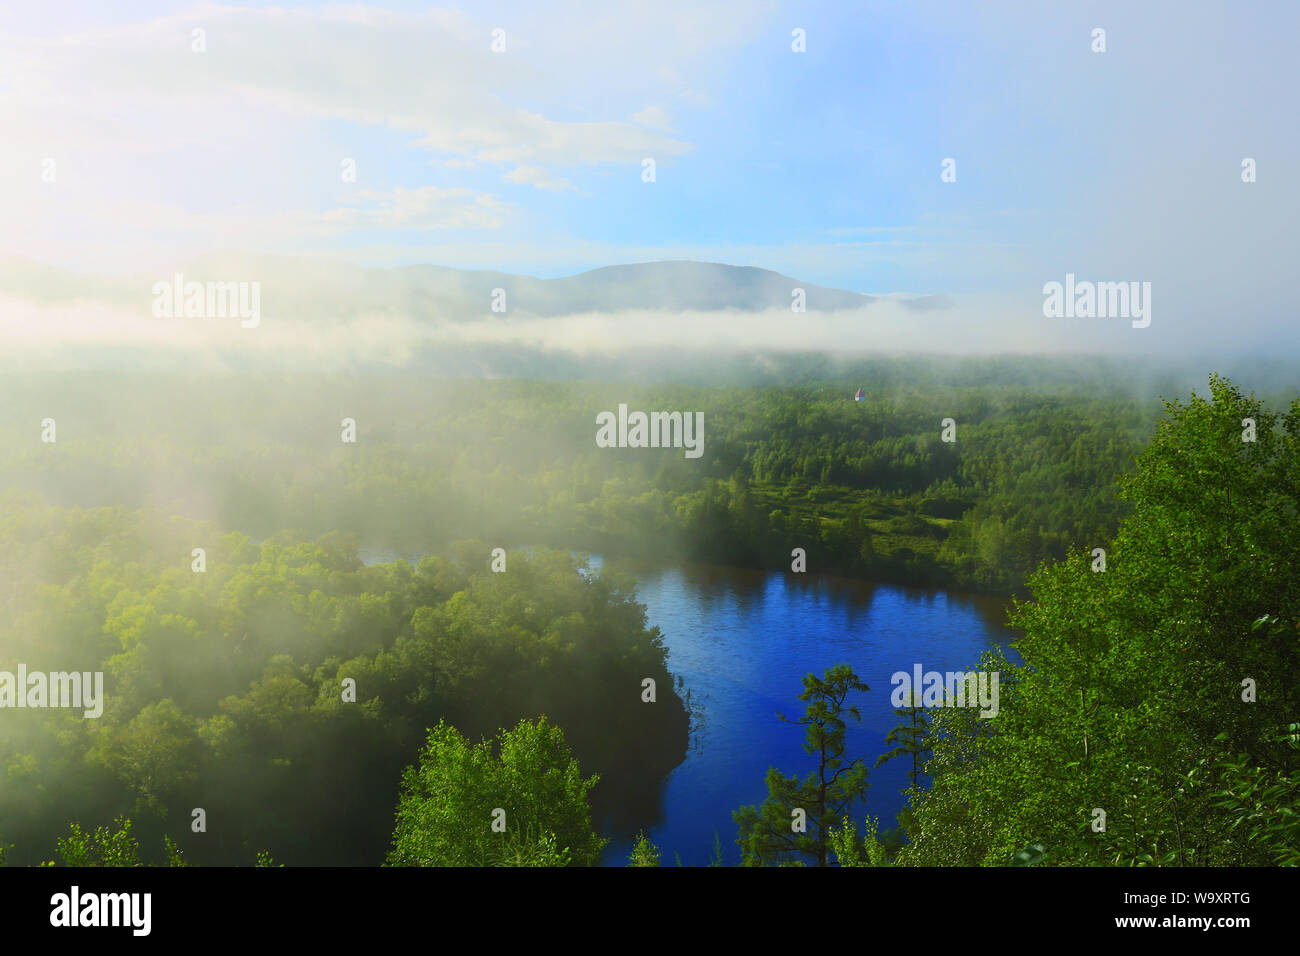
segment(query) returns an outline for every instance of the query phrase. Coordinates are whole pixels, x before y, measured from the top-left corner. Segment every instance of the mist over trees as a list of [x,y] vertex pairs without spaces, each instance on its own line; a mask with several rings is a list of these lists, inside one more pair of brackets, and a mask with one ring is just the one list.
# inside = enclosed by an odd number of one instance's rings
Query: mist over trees
[[[1296,862],[1297,522],[1300,404],[1281,414],[1220,378],[1207,397],[1157,408],[1135,395],[1062,385],[866,382],[861,403],[839,384],[757,387],[306,377],[286,383],[253,375],[190,378],[96,373],[5,381],[0,447],[0,669],[104,671],[107,701],[99,720],[65,710],[5,709],[0,727],[0,834],[9,864],[111,860],[188,864],[592,864],[605,838],[643,829],[653,789],[685,756],[690,719],[631,579],[592,571],[566,548],[788,569],[792,547],[805,547],[814,571],[1010,592],[1029,586],[1013,615],[1022,665],[993,654],[979,665],[1003,675],[999,716],[939,707],[880,745],[914,767],[900,834],[860,816],[869,754],[851,755],[863,779],[824,805],[805,798],[807,768],[774,768],[772,805],[740,812],[750,863],[791,862],[791,853],[842,865],[1002,865],[1017,858],[1069,864]],[[705,454],[698,460],[594,447],[595,414],[619,403],[705,412]],[[804,843],[776,846],[773,812],[822,806]],[[486,829],[464,844],[432,810],[449,801]],[[499,808],[520,827],[493,843],[490,814]],[[642,834],[633,858],[650,866],[660,853]],[[35,422],[57,420],[58,441],[42,442]],[[220,823],[195,840],[195,810]],[[640,697],[646,677],[660,688],[653,708]],[[942,441],[941,419],[956,420],[957,442]],[[340,440],[343,418],[356,422],[357,442]]]
[[[58,709],[6,709],[0,730],[5,786],[0,791],[0,817],[16,863],[36,863],[71,820],[92,823],[131,816],[147,852],[166,834],[179,841],[194,864],[246,864],[265,847],[284,863],[379,864],[388,845],[401,768],[410,763],[428,728],[445,718],[466,734],[479,736],[544,712],[554,718],[583,762],[610,778],[596,805],[616,806],[676,765],[686,750],[687,719],[664,663],[663,646],[625,580],[582,573],[582,562],[562,552],[509,553],[510,573],[492,574],[486,544],[465,541],[453,556],[366,566],[346,544],[281,535],[255,546],[242,534],[115,508],[69,511],[41,506],[32,496],[5,494],[0,558],[6,582],[2,670],[23,662],[49,670],[104,670],[107,700],[99,720]],[[662,688],[656,708],[641,705],[641,681],[649,676]],[[202,808],[211,828],[199,842],[191,838],[192,808]],[[206,571],[192,571],[191,548],[206,546]]]
[[[68,373],[53,394],[40,380],[9,379],[0,390],[13,415],[0,425],[0,485],[33,489],[56,505],[146,507],[211,521],[259,540],[288,528],[308,535],[353,534],[362,549],[413,557],[470,537],[506,544],[534,544],[669,560],[694,560],[753,567],[788,567],[793,546],[809,551],[814,571],[1000,593],[1015,592],[1042,559],[1061,559],[1069,545],[1111,536],[1126,506],[1110,492],[1155,423],[1158,404],[1126,394],[1107,379],[1047,387],[1031,362],[977,365],[950,382],[948,366],[934,366],[914,384],[894,370],[864,382],[864,402],[851,401],[856,380],[769,388],[424,379],[419,377]],[[702,458],[595,446],[595,416],[621,403],[637,408],[691,409],[705,415]],[[35,441],[29,424],[49,417],[60,425],[55,446]],[[992,384],[1008,370],[1033,385]],[[344,419],[355,422],[356,443],[340,441]],[[942,440],[944,419],[956,422],[956,444]]]

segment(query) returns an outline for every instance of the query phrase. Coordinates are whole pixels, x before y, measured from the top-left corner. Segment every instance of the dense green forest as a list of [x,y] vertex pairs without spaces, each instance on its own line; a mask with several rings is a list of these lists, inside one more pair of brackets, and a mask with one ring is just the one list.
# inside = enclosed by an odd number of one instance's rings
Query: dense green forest
[[[789,568],[792,548],[805,548],[809,571],[999,593],[1015,593],[1042,560],[1063,558],[1068,547],[1113,536],[1126,506],[1111,491],[1154,425],[1159,403],[1132,395],[1106,375],[1046,385],[1023,362],[950,377],[921,366],[911,382],[896,369],[867,368],[863,402],[852,401],[854,380],[773,387],[653,385],[292,376],[125,376],[107,373],[68,374],[54,387],[13,377],[0,387],[0,399],[12,411],[0,426],[0,487],[34,489],[56,505],[145,507],[211,521],[259,540],[288,528],[307,535],[353,534],[361,548],[414,558],[475,537],[497,546],[542,545],[666,560],[688,560],[767,568]],[[623,403],[634,409],[703,412],[703,455],[697,459],[669,449],[597,448],[595,415]],[[48,418],[57,426],[57,444],[41,443],[39,423]],[[343,419],[356,422],[356,443],[341,441]],[[951,443],[943,441],[943,420],[955,422]]]
[[[1300,542],[1300,400],[1280,415],[1224,380],[1214,379],[1210,395],[1170,404],[1147,451],[1120,487],[1133,509],[1108,547],[1105,572],[1082,550],[1041,569],[1032,579],[1033,598],[1014,609],[1023,667],[992,656],[981,666],[1004,673],[1003,711],[992,721],[957,707],[936,710],[930,735],[932,787],[914,795],[914,817],[900,861],[915,864],[974,865],[1000,862],[1033,846],[1057,864],[1239,865],[1300,862]],[[1097,810],[1105,812],[1105,832],[1096,830]]]
[[[767,803],[736,810],[745,862],[861,865],[1140,864],[1271,864],[1300,860],[1300,589],[1300,401],[1283,415],[1216,378],[1210,396],[1151,410],[1142,399],[1066,386],[1052,394],[1008,386],[867,389],[867,401],[805,388],[615,387],[515,382],[292,382],[293,406],[276,403],[269,380],[172,381],[111,391],[94,375],[62,383],[56,408],[10,381],[0,521],[0,669],[104,670],[108,703],[100,720],[61,710],[7,710],[0,731],[0,828],[11,864],[114,862],[580,865],[595,862],[606,835],[591,820],[639,820],[647,794],[685,755],[689,719],[630,579],[590,569],[566,550],[511,549],[494,572],[493,548],[529,543],[788,567],[790,548],[808,547],[810,569],[1009,590],[1029,584],[1013,615],[1020,662],[990,654],[979,667],[1002,674],[1002,706],[995,719],[963,707],[901,712],[892,752],[846,755],[842,730],[861,688],[852,672],[810,660],[804,691],[811,765],[771,771]],[[705,455],[594,448],[594,415],[615,405],[705,412]],[[858,822],[868,769],[878,758],[916,761],[900,829]],[[812,803],[808,830],[792,841],[777,824]],[[367,565],[362,548],[424,556]],[[190,841],[193,808],[204,808],[208,839]],[[642,838],[631,862],[653,866],[660,852]],[[493,840],[496,811],[524,824]],[[56,419],[58,442],[40,442],[38,421]],[[341,443],[339,421],[355,418],[359,442]],[[956,419],[956,443],[939,438],[945,417]],[[645,707],[644,679],[658,685],[657,706]]]
[[[98,720],[74,710],[5,709],[0,731],[0,816],[16,862],[33,863],[74,820],[101,821],[130,814],[147,847],[191,834],[193,807],[206,811],[208,838],[189,857],[197,863],[247,863],[263,847],[287,864],[379,863],[388,843],[401,773],[433,724],[444,718],[473,737],[543,712],[563,727],[577,755],[607,778],[599,796],[611,811],[637,812],[638,794],[682,760],[687,742],[687,714],[672,690],[659,633],[648,628],[629,581],[581,573],[581,561],[561,552],[510,553],[507,574],[488,570],[489,547],[463,542],[452,556],[366,567],[348,547],[281,536],[254,546],[244,535],[117,508],[65,512],[12,492],[4,495],[0,547],[0,580],[4,580],[0,670],[25,661],[42,670],[104,670],[106,702]],[[655,708],[640,702],[645,677],[662,689]],[[206,548],[206,571],[192,570],[191,549]],[[345,680],[355,681],[355,703],[345,699]]]

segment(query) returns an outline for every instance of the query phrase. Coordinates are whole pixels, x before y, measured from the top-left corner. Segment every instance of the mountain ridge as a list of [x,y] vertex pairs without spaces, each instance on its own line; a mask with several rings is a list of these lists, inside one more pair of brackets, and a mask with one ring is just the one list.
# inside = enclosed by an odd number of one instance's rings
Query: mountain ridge
[[[225,251],[205,254],[182,262],[162,274],[136,277],[79,273],[27,259],[0,260],[0,292],[50,302],[92,298],[135,309],[149,304],[154,283],[171,281],[178,272],[188,281],[260,281],[264,307],[282,314],[305,314],[321,318],[347,318],[367,313],[431,318],[456,322],[502,316],[492,308],[505,290],[505,314],[521,313],[544,317],[596,312],[651,311],[735,311],[743,313],[792,308],[801,289],[805,311],[833,312],[867,307],[880,300],[878,296],[821,286],[759,267],[690,260],[659,260],[603,266],[566,276],[542,278],[496,270],[470,270],[425,263],[371,269],[342,261]],[[917,312],[943,306],[946,296],[917,296],[901,300]]]

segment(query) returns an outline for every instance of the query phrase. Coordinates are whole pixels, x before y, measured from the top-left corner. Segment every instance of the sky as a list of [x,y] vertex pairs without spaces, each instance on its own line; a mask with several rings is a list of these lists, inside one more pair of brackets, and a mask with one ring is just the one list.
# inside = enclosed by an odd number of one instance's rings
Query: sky
[[[1152,282],[1152,325],[1138,331],[1119,321],[1087,340],[1123,349],[1300,352],[1293,290],[1300,140],[1295,99],[1300,5],[1291,2],[941,3],[922,0],[791,4],[768,0],[340,5],[121,2],[5,5],[0,22],[0,253],[85,272],[162,275],[173,263],[217,249],[331,258],[377,267],[425,263],[554,277],[625,262],[690,258],[772,269],[808,282],[862,292],[953,295],[956,308],[930,331],[929,344],[982,341],[998,349],[1043,342],[1043,284],[1066,279]],[[1243,160],[1254,159],[1255,182],[1242,182]],[[1063,331],[1061,347],[1085,341]],[[951,158],[956,181],[941,177]]]

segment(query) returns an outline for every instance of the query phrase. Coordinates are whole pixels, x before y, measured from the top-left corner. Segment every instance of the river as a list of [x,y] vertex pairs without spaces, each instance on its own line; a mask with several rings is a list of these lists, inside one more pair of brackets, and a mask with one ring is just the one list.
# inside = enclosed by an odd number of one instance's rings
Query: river
[[[793,719],[803,716],[802,676],[847,661],[871,691],[858,696],[861,723],[849,722],[848,756],[865,756],[872,769],[865,813],[879,818],[882,829],[894,827],[911,763],[905,756],[875,768],[876,757],[887,749],[884,736],[901,721],[890,703],[894,672],[973,670],[983,650],[1015,639],[1004,625],[1006,602],[1000,598],[812,575],[692,565],[660,565],[590,556],[593,571],[608,566],[633,576],[650,625],[662,630],[670,673],[681,678],[693,719],[687,758],[663,781],[657,800],[646,800],[645,833],[663,852],[662,864],[706,865],[718,836],[726,865],[740,862],[732,810],[765,799],[768,766],[802,776],[815,766],[803,748],[804,728],[779,721],[778,711]],[[603,859],[605,865],[625,866],[632,841],[627,835],[611,840]],[[362,552],[367,563],[395,560],[396,553]],[[599,820],[596,828],[607,835],[616,829],[609,820]]]
[[[911,761],[902,757],[874,769],[876,757],[887,749],[884,737],[899,721],[890,700],[892,674],[921,664],[924,670],[953,671],[974,668],[982,651],[1015,638],[1004,625],[1006,601],[997,598],[842,579],[694,565],[659,566],[591,557],[593,569],[608,565],[635,576],[650,624],[663,631],[670,672],[682,679],[694,720],[687,758],[662,783],[658,818],[646,820],[646,834],[662,851],[664,864],[707,865],[717,833],[727,865],[740,862],[732,809],[761,802],[766,796],[765,775],[770,765],[801,777],[815,766],[803,748],[804,728],[780,722],[776,712],[801,718],[806,704],[798,700],[803,675],[847,661],[871,690],[859,696],[860,724],[849,721],[848,756],[865,755],[872,766],[866,812],[880,818],[882,829],[894,826]],[[605,865],[626,865],[631,840],[613,840],[605,853]]]

